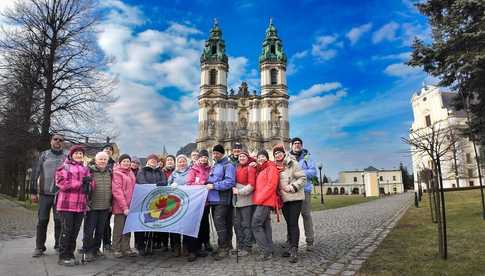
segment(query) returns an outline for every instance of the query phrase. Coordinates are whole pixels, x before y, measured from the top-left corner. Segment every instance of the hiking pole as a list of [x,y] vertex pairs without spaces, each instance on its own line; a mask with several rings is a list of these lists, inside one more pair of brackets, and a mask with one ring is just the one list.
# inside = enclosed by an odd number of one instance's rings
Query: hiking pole
[[[235,219],[239,219],[237,217],[237,208],[236,210],[237,202],[237,194],[235,194],[234,197],[234,210],[233,214]],[[237,234],[236,236],[236,263],[238,263],[239,259],[239,244]],[[231,230],[232,232],[232,229]]]

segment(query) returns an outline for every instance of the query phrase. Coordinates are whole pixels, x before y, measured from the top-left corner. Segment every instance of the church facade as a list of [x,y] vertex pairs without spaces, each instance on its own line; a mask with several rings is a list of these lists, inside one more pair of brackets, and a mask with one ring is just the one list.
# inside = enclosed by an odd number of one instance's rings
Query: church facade
[[273,146],[279,143],[289,143],[288,101],[289,97],[286,80],[286,72],[287,58],[284,52],[282,42],[277,35],[277,31],[271,21],[267,29],[262,47],[262,52],[259,58],[260,84],[260,92],[250,91],[244,81],[236,91],[232,90],[228,91],[227,79],[230,72],[227,56],[225,52],[225,43],[222,37],[222,31],[215,21],[200,58],[201,66],[201,74],[200,93],[198,98],[199,108],[197,148],[210,150],[215,144],[222,144],[226,150],[230,150],[235,142],[241,142],[244,148],[253,154],[261,149],[271,150]]

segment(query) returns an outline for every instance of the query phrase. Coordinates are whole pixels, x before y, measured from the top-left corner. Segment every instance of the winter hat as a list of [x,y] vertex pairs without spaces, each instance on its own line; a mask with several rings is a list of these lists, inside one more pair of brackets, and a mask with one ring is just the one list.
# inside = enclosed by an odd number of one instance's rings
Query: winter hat
[[157,155],[155,154],[151,154],[147,156],[147,161],[151,159],[156,159],[157,163],[159,160],[159,159]]
[[174,155],[167,155],[166,159],[164,160],[168,160],[168,158],[172,158],[174,161],[174,163],[176,159]]
[[298,137],[295,137],[291,139],[291,142],[292,146],[295,142],[299,141],[303,146],[303,142],[302,139]]
[[242,149],[243,147],[241,143],[237,142],[235,144],[234,142],[233,149]]
[[216,144],[213,148],[213,152],[215,151],[221,153],[221,154],[225,154],[225,151],[223,146],[219,144],[217,146]]
[[269,155],[267,151],[263,149],[259,151],[257,155],[257,156],[264,155],[266,158],[267,159],[269,160]]
[[111,151],[114,151],[114,149],[112,145],[110,144],[106,144],[105,146],[104,144],[103,150],[107,148],[110,148]]
[[131,157],[127,154],[124,154],[120,155],[118,159],[118,163],[120,163],[125,159],[129,159],[131,162]]
[[76,152],[78,152],[78,151],[83,153],[84,155],[85,153],[85,148],[81,145],[73,145],[70,149],[68,155],[69,158],[72,159],[72,155]]
[[248,157],[248,158],[252,157],[250,155],[247,151],[244,150],[240,152],[240,156],[242,154]]
[[186,155],[182,154],[178,155],[177,154],[176,160],[177,162],[180,158],[184,158],[187,162],[188,161],[188,157]]
[[207,150],[204,149],[200,151],[199,154],[200,157],[205,156],[205,157],[209,157],[209,154]]
[[281,152],[285,153],[284,145],[282,144],[278,144],[274,146],[273,151],[273,156],[277,155],[276,154],[276,152]]
[[134,156],[131,158],[131,161],[139,164],[141,163],[138,157]]

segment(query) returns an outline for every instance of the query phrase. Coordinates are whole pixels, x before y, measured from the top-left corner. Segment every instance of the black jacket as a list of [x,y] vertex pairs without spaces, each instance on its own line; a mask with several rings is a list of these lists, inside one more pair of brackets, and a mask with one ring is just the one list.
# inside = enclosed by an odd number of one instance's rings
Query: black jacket
[[166,186],[167,184],[167,178],[166,178],[164,173],[163,172],[160,168],[156,168],[154,169],[148,166],[146,166],[139,170],[136,176],[136,183],[139,184],[157,184],[157,186]]

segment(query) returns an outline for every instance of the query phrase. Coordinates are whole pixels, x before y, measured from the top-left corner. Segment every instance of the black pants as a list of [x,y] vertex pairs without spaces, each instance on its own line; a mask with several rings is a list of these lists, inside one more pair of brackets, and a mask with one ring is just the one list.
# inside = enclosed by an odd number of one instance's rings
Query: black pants
[[80,228],[84,215],[84,213],[80,213],[60,211],[59,213],[61,220],[61,231],[60,240],[59,259],[64,260],[74,258],[74,253],[76,246],[76,239],[79,232]]
[[97,252],[100,248],[102,239],[105,232],[106,225],[109,214],[109,209],[103,210],[94,210],[88,211],[84,220],[83,237],[83,249],[87,252],[93,253]]
[[54,218],[54,228],[55,244],[55,248],[59,248],[59,241],[61,230],[61,223],[59,215],[55,208],[54,195],[39,195],[38,210],[38,220],[36,232],[36,249],[45,249],[45,245],[48,225],[49,222],[51,209],[52,209]]
[[298,248],[300,233],[298,222],[300,216],[302,205],[302,199],[297,201],[292,201],[284,202],[282,210],[287,226],[287,235],[290,247],[291,248]]
[[228,216],[232,216],[230,205],[211,205],[211,209],[212,215],[216,230],[218,238],[218,245],[219,249],[228,249],[230,248],[229,244],[232,242],[229,239],[229,232],[232,232],[232,227],[228,223]]
[[[228,234],[227,239],[228,243],[227,246],[232,249],[232,245],[233,231],[236,231],[234,224],[234,209],[233,205],[229,205],[228,215],[226,217],[226,221],[228,229]],[[231,201],[232,203],[232,200]]]
[[196,254],[200,251],[203,241],[202,237],[204,232],[206,228],[209,228],[209,209],[207,206],[204,210],[203,215],[201,219],[199,230],[197,238],[189,236],[184,236],[184,241],[187,246],[187,248],[190,253],[194,253]]
[[108,215],[105,230],[103,237],[103,244],[104,246],[109,245],[111,246],[112,244],[112,229],[110,223],[112,215],[111,211],[110,213],[109,211]]
[[235,210],[234,225],[236,232],[236,236],[238,243],[238,247],[245,250],[249,250],[252,246],[253,235],[251,227],[251,222],[254,210],[254,206],[252,204],[251,206],[239,207],[234,208]]
[[135,244],[136,248],[140,250],[141,249],[145,250],[149,246],[153,243],[153,239],[155,234],[159,234],[156,232],[135,232],[134,237],[135,235]]

